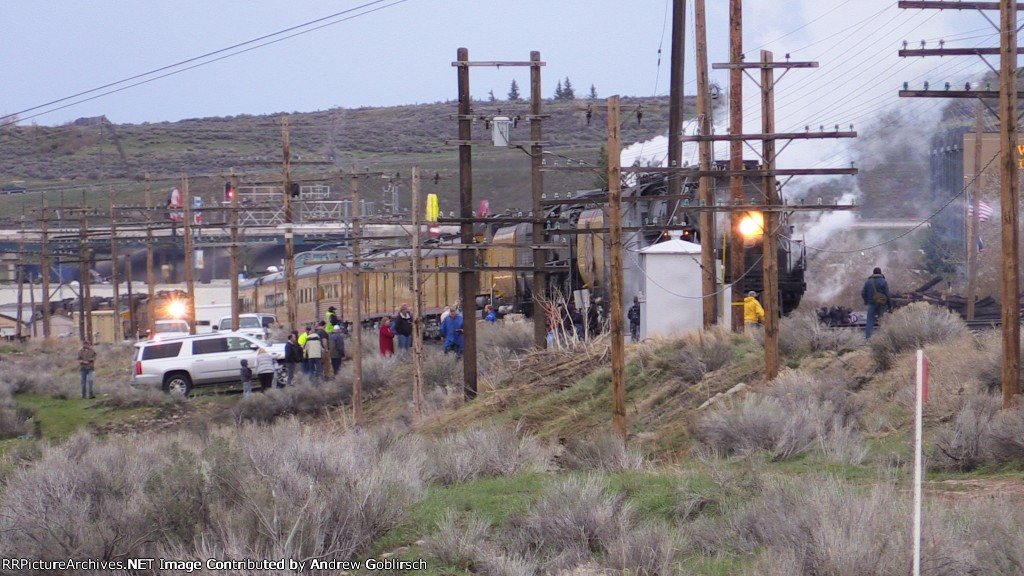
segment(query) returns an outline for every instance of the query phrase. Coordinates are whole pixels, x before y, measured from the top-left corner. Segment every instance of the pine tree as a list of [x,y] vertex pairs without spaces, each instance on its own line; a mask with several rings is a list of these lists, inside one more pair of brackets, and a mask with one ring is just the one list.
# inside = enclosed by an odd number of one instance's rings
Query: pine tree
[[508,93],[508,100],[511,102],[516,102],[521,101],[521,97],[518,85],[515,79],[513,79]]
[[565,79],[563,86],[562,94],[561,98],[567,100],[571,100],[575,99],[574,90],[569,79],[568,75]]
[[595,87],[593,84],[590,87],[589,99],[597,99],[598,95]]
[[489,91],[489,102],[496,102],[497,100],[494,93],[493,89]]
[[564,93],[563,86],[561,80],[559,80],[556,87],[554,94],[554,99],[559,100],[564,99]]

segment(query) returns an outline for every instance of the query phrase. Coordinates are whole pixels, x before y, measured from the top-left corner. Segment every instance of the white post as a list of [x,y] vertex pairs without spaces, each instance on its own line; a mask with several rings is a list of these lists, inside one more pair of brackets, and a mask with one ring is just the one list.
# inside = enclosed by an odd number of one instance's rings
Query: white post
[[915,434],[914,494],[913,527],[913,576],[920,576],[921,540],[922,516],[922,442],[923,420],[923,405],[927,391],[927,370],[926,361],[923,350],[919,349],[916,354]]

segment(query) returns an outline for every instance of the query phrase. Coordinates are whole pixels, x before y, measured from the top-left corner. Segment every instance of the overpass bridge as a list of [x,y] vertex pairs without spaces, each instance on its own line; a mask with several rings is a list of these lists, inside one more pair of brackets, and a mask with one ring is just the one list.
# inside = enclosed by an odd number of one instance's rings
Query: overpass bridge
[[[152,243],[155,261],[165,282],[181,281],[185,264],[184,245],[184,218],[189,212],[193,219],[190,228],[200,282],[228,276],[231,244],[231,211],[237,212],[240,269],[253,273],[283,263],[287,223],[282,190],[279,186],[252,186],[237,189],[237,208],[227,201],[211,206],[196,200],[192,211],[173,205],[158,207],[115,205],[112,209],[78,208],[53,208],[31,220],[7,221],[0,229],[0,282],[14,281],[18,262],[24,260],[29,276],[38,276],[44,234],[52,265],[52,274],[63,280],[78,279],[82,245],[91,249],[94,269],[102,276],[110,276],[112,246],[116,244],[119,261],[128,261],[133,278],[144,278],[147,247]],[[303,185],[300,197],[292,199],[293,221],[291,226],[297,261],[303,253],[327,246],[339,247],[347,245],[351,237],[353,212],[351,200],[331,200],[329,187]],[[401,246],[410,244],[411,230],[407,214],[373,214],[374,202],[359,202],[361,236],[369,246]],[[457,233],[457,226],[445,226],[441,233]]]

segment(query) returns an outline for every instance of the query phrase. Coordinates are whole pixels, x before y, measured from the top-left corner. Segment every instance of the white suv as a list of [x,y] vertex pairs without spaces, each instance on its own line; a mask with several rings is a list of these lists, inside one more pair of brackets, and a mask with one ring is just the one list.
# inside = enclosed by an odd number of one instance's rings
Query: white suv
[[240,360],[247,359],[250,367],[255,371],[257,350],[261,347],[267,348],[278,364],[283,359],[284,345],[271,346],[250,336],[233,332],[204,334],[138,342],[134,358],[133,384],[140,386],[158,386],[166,392],[189,395],[194,387],[217,384],[240,384]]

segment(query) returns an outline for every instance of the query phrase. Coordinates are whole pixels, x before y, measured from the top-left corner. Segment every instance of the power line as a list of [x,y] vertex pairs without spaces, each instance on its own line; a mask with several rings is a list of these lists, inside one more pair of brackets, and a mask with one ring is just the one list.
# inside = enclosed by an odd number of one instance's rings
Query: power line
[[[809,246],[805,246],[809,249],[824,253],[845,254],[867,251],[889,244],[906,236],[927,224],[966,192],[978,177],[988,169],[991,165],[999,156],[995,154],[982,169],[976,172],[975,176],[956,193],[951,197],[940,207],[923,220],[919,222],[913,227],[894,237],[875,244],[855,249],[845,250],[833,250]],[[782,236],[790,239],[788,236]]]
[[[238,55],[269,45],[388,8],[410,0],[373,0],[362,5],[268,34],[240,43],[117,81],[6,115],[0,117],[0,122],[18,117],[22,114],[71,100],[162,72],[169,71],[163,74],[85,98],[23,118],[6,124],[11,125],[72,106],[157,80]],[[389,1],[390,3],[330,22],[326,21]],[[326,23],[302,31],[302,29],[322,22]],[[198,63],[176,70],[172,70],[193,62]],[[243,50],[231,51],[253,44],[257,44]],[[265,42],[261,42],[284,34],[288,35]],[[219,54],[225,54],[217,58],[207,59]],[[287,34],[297,30],[294,34]]]

